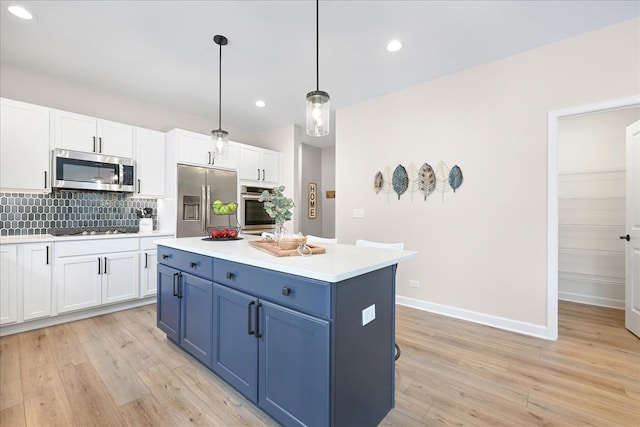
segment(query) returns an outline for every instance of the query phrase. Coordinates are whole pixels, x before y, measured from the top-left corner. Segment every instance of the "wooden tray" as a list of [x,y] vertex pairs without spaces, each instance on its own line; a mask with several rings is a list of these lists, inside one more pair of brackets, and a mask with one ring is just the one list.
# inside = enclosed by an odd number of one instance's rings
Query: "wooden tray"
[[[300,256],[296,249],[287,249],[289,250],[280,249],[273,241],[261,240],[251,240],[247,243],[251,246],[262,251],[278,257],[293,256]],[[324,254],[327,250],[323,247],[318,246],[311,244],[306,244],[311,250],[313,255],[318,254]]]

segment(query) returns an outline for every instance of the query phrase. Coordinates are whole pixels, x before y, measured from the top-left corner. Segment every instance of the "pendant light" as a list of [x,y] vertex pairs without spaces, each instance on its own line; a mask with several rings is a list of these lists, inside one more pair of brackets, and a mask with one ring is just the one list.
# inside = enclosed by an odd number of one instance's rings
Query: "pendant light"
[[212,137],[215,143],[215,150],[218,155],[222,156],[227,152],[229,133],[221,128],[221,104],[222,92],[221,94],[222,84],[221,68],[222,58],[222,46],[228,44],[228,40],[225,36],[219,35],[215,35],[213,39],[216,44],[219,45],[219,114],[218,129],[212,131]]
[[330,98],[328,93],[319,90],[319,0],[316,0],[316,79],[317,85],[315,91],[309,92],[306,96],[307,103],[306,112],[306,131],[307,135],[317,137],[325,136],[329,134],[330,126],[329,104]]

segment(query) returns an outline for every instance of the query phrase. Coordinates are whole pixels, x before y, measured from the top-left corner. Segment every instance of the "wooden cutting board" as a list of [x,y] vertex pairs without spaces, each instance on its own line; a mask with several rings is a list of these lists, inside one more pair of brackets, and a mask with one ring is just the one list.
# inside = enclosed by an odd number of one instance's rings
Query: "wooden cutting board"
[[[280,249],[273,241],[261,240],[252,240],[247,243],[251,246],[262,251],[278,257],[293,256],[300,256],[296,249]],[[318,254],[324,254],[327,250],[323,247],[318,246],[311,244],[306,244],[311,250],[313,255]]]

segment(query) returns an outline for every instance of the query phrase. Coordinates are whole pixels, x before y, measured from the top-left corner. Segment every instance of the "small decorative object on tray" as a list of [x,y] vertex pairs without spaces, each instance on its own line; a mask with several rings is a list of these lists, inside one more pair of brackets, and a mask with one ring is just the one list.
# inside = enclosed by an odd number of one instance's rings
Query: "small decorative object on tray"
[[301,234],[289,235],[291,234],[284,234],[279,236],[276,241],[276,245],[281,249],[287,250],[290,249],[297,249],[300,245],[305,245],[307,240],[306,236],[302,236]]
[[270,254],[277,257],[303,256],[307,256],[326,253],[326,249],[323,247],[310,244],[305,244],[289,249],[282,249],[272,240],[249,240],[248,244],[253,247],[259,250]]

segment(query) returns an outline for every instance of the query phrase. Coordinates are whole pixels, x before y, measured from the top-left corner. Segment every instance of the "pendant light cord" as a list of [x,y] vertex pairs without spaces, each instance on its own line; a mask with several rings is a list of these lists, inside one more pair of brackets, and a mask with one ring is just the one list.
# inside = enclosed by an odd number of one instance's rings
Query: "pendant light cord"
[[316,0],[316,67],[317,87],[317,91],[319,91],[319,0]]
[[219,129],[223,129],[221,127],[221,103],[222,91],[221,93],[222,83],[221,65],[222,57],[222,44],[220,44],[219,47]]

